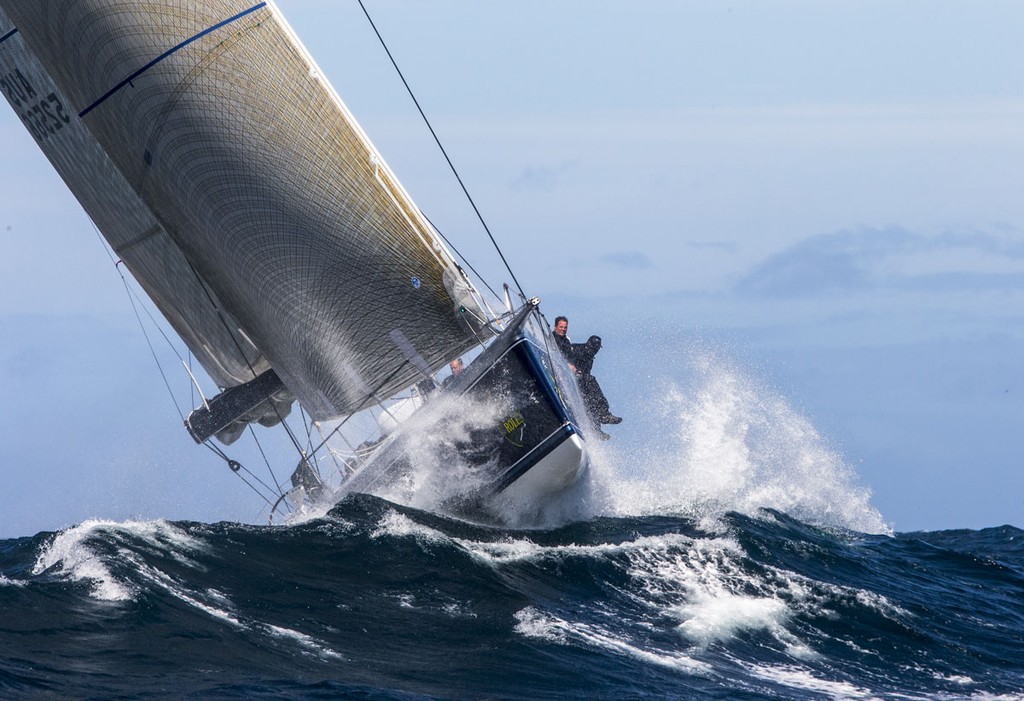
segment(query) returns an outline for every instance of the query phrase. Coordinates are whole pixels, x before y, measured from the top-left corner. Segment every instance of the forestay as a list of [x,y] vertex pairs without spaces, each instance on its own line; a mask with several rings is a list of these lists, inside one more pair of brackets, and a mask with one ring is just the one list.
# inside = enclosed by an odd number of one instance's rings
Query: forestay
[[6,96],[97,226],[213,378],[222,388],[243,384],[271,366],[315,419],[335,417],[361,408],[371,396],[386,398],[475,344],[484,318],[467,280],[271,2],[217,0],[142,2],[135,0],[0,0],[0,71]]

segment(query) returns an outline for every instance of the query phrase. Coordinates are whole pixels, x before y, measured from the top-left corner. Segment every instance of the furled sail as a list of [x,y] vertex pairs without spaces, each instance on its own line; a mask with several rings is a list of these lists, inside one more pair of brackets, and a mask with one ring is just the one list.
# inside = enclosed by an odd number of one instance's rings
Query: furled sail
[[484,316],[466,279],[271,2],[225,0],[0,0],[1,24],[0,74],[30,83],[35,101],[59,101],[61,129],[33,117],[5,87],[6,95],[94,221],[216,381],[225,387],[246,383],[271,368],[316,420],[362,409],[368,398],[392,395],[476,343]]

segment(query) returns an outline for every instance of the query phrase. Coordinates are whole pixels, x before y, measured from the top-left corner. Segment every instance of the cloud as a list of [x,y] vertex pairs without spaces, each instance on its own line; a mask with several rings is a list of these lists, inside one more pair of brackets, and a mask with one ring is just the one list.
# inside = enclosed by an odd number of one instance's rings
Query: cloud
[[607,254],[600,257],[598,261],[626,270],[648,270],[654,267],[650,259],[645,253],[638,251],[623,251]]
[[736,283],[734,290],[743,297],[807,297],[853,293],[870,289],[891,289],[933,291],[1019,289],[1024,273],[1024,241],[1015,233],[992,234],[983,232],[946,232],[936,235],[921,234],[897,227],[883,229],[867,228],[819,235],[800,242],[764,260]]

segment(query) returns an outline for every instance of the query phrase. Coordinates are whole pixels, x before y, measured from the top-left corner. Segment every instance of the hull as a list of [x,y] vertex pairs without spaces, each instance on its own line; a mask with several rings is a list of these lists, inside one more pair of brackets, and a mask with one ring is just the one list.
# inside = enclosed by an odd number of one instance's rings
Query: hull
[[[486,416],[448,449],[451,453],[438,462],[471,466],[473,476],[455,498],[462,506],[486,508],[488,502],[498,499],[537,503],[558,494],[585,476],[589,462],[585,436],[578,418],[586,415],[575,382],[557,349],[547,343],[535,311],[528,309],[450,385],[436,392],[417,413],[429,416],[432,406],[487,407],[478,411]],[[414,468],[412,455],[429,434],[440,433],[451,418],[440,410],[425,421],[409,420],[385,439],[364,466],[343,484],[336,498],[352,492],[386,494],[387,487],[404,478]]]
[[497,461],[491,469],[493,477],[491,488],[494,493],[508,492],[519,495],[541,497],[546,494],[559,491],[576,481],[586,466],[586,450],[574,409],[568,400],[572,395],[560,389],[554,373],[555,362],[546,348],[524,333],[520,335],[496,363],[485,370],[482,379],[466,393],[472,397],[503,397],[510,405],[491,439]]
[[588,466],[585,444],[580,435],[574,432],[561,431],[557,441],[539,455],[537,461],[518,473],[517,477],[506,485],[502,491],[505,496],[516,501],[534,503],[566,489],[578,481],[584,474]]

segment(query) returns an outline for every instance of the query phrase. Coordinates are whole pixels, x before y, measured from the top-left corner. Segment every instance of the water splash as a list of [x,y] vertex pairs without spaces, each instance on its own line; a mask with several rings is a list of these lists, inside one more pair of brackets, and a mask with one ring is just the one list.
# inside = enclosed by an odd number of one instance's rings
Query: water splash
[[[677,379],[657,383],[659,395],[648,397],[640,411],[631,413],[619,434],[632,449],[590,440],[591,477],[541,504],[497,502],[487,505],[490,518],[509,527],[550,527],[603,515],[620,516],[677,515],[708,520],[710,529],[717,517],[732,510],[754,516],[764,508],[779,510],[811,524],[874,533],[891,533],[880,513],[870,503],[871,491],[858,484],[856,473],[805,418],[796,411],[780,393],[713,352],[703,351],[665,365],[675,367],[690,365],[688,385]],[[483,491],[485,474],[467,456],[478,442],[473,437],[492,430],[504,407],[499,397],[488,402],[441,396],[408,419],[404,466],[368,485],[359,481],[354,489],[422,510],[466,517],[479,504],[466,502],[466,495]]]
[[411,418],[408,424],[410,438],[402,442],[402,449],[409,467],[397,478],[373,492],[379,496],[427,511],[459,511],[459,499],[468,494],[472,494],[484,488],[486,471],[478,468],[473,464],[472,451],[479,441],[474,437],[481,432],[491,433],[499,421],[504,404],[499,397],[487,402],[465,397],[440,396]]
[[597,507],[615,515],[681,514],[698,518],[713,517],[732,510],[752,515],[765,507],[782,511],[811,524],[875,533],[891,533],[881,514],[870,504],[871,491],[857,484],[857,474],[805,418],[776,391],[715,354],[703,351],[691,359],[693,382],[687,390],[677,382],[665,382],[663,395],[649,404],[648,416],[637,417],[636,423],[666,429],[639,450],[597,452],[594,477],[603,483],[607,499]]

